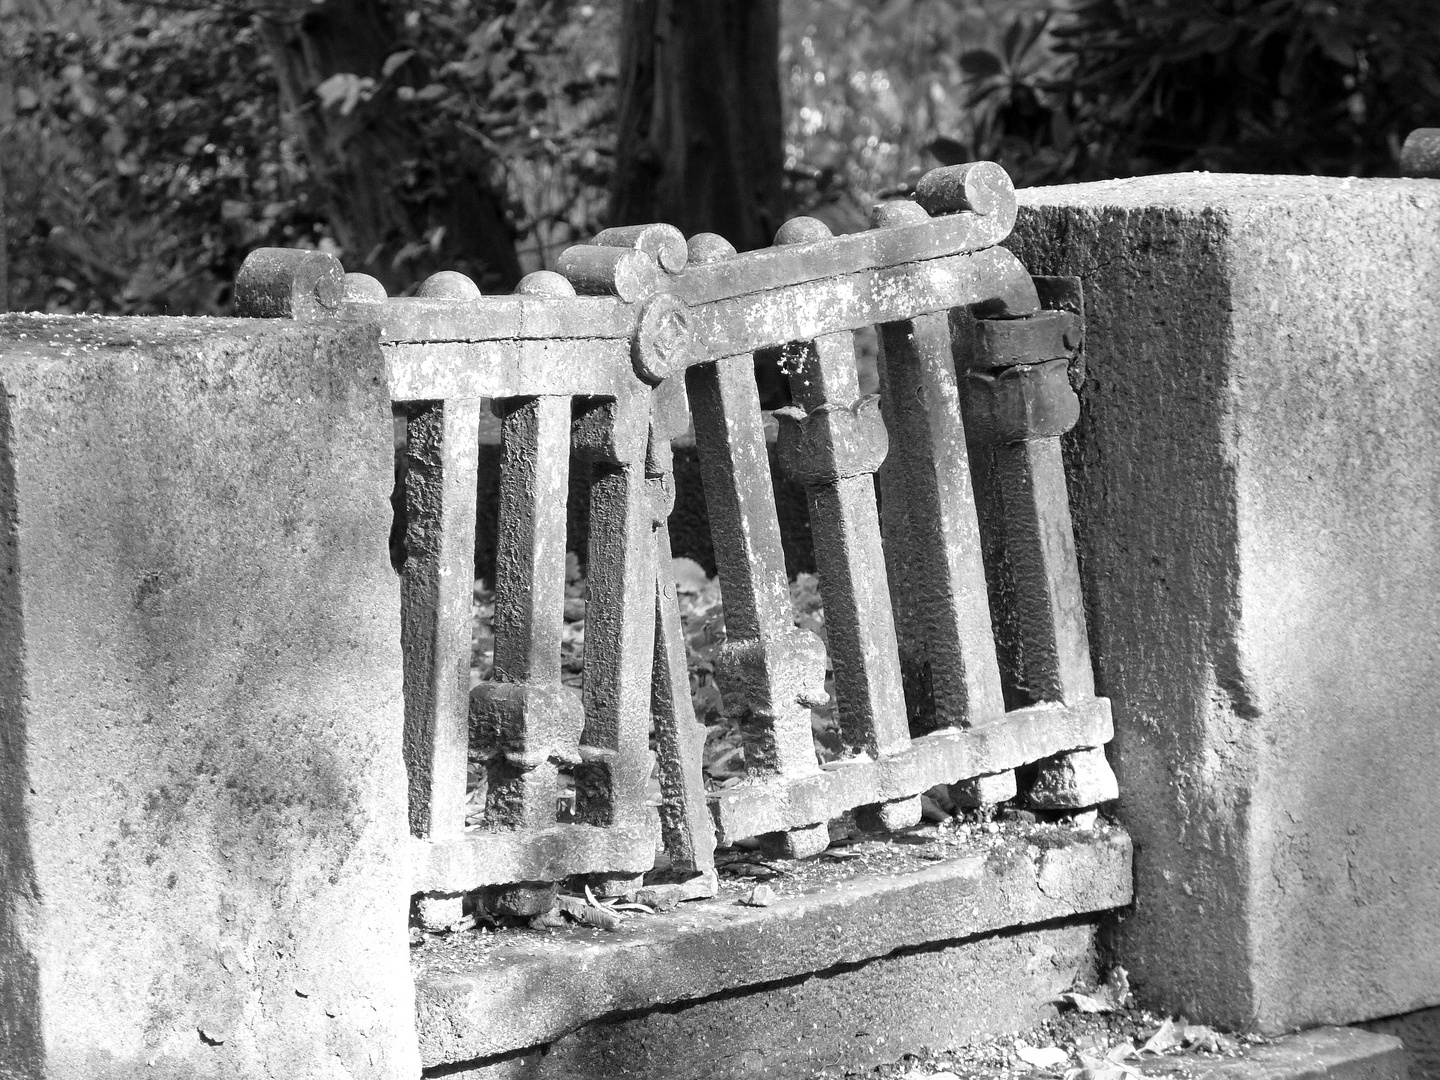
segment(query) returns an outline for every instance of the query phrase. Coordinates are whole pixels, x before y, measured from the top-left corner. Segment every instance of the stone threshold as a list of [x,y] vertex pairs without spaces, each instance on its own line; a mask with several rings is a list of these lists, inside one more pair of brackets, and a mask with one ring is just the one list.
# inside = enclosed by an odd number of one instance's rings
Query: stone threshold
[[1265,1044],[1247,1048],[1242,1056],[1219,1060],[1199,1058],[1193,1055],[1154,1058],[1141,1063],[1139,1070],[1145,1078],[1184,1080],[1407,1080],[1408,1055],[1400,1039],[1348,1027],[1322,1027],[1282,1037]]
[[687,903],[670,913],[635,916],[614,933],[596,930],[467,932],[429,940],[412,951],[422,1061],[427,1068],[491,1058],[551,1042],[598,1018],[758,987],[872,959],[1122,907],[1132,901],[1131,842],[1125,831],[1103,824],[1090,829],[1014,822],[992,833],[977,829],[967,835],[933,828],[808,859],[769,883],[777,895],[768,907],[750,907],[739,902],[755,882],[724,879],[715,899]]

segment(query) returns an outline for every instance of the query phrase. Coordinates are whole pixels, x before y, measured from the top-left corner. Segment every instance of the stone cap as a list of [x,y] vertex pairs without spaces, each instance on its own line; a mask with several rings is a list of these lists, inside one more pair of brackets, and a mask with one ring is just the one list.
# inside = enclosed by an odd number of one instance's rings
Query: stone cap
[[[1270,206],[1296,202],[1311,203],[1337,200],[1419,198],[1440,203],[1440,191],[1433,182],[1420,179],[1367,178],[1194,172],[1165,174],[1023,189],[1016,193],[1020,207],[1080,207],[1138,209],[1165,207],[1194,210],[1250,206]],[[1348,224],[1337,220],[1337,228]]]

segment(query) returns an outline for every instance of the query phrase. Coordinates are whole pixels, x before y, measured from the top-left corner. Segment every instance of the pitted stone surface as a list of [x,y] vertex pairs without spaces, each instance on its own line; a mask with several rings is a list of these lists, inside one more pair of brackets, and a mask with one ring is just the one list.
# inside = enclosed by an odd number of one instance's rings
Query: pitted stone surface
[[373,327],[209,319],[105,319],[14,316],[0,319],[0,561],[0,1074],[50,1079],[336,1077],[400,1080],[418,1071],[406,953],[405,776],[402,763],[397,581],[385,555],[392,470],[389,397]]
[[415,952],[420,1038],[426,1066],[490,1057],[552,1041],[599,1017],[769,985],[890,954],[1007,929],[1074,918],[1124,905],[1130,898],[1130,842],[1118,829],[1088,834],[1042,827],[988,839],[990,846],[972,845],[947,861],[919,862],[920,869],[854,874],[841,869],[812,886],[776,879],[777,902],[762,908],[738,906],[736,889],[723,887],[715,899],[686,904],[665,915],[636,917],[615,934],[581,931],[550,935],[520,931],[431,941]]
[[1026,190],[1011,247],[1034,273],[1080,275],[1086,296],[1088,372],[1079,427],[1068,440],[1072,500],[1099,690],[1113,701],[1121,815],[1137,840],[1137,911],[1119,926],[1120,953],[1144,1004],[1265,1031],[1367,1019],[1440,1003],[1440,816],[1437,810],[1440,674],[1440,387],[1434,362],[1440,303],[1440,184],[1430,181],[1196,174]]
[[[740,996],[720,995],[693,1003],[595,1022],[550,1045],[486,1064],[443,1073],[453,1080],[779,1080],[837,1074],[838,1067],[857,1070],[989,1032],[1022,1030],[1054,1014],[1054,997],[1075,982],[1096,977],[1095,926],[1086,920],[981,937],[933,949],[898,952],[869,962],[765,986]],[[1402,1080],[1388,1075],[1344,1080]]]

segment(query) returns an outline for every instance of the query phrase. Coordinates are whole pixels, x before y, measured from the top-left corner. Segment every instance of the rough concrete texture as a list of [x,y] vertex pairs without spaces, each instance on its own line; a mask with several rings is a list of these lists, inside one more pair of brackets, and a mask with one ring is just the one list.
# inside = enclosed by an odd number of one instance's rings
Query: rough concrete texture
[[1363,1025],[1369,1031],[1395,1036],[1402,1040],[1409,1056],[1410,1080],[1440,1080],[1440,1008],[1431,1008],[1368,1022]]
[[935,948],[902,951],[865,963],[838,967],[813,975],[753,988],[748,991],[596,1022],[546,1047],[452,1071],[426,1073],[461,1080],[601,1080],[618,1077],[658,1080],[737,1080],[755,1077],[794,1078],[837,1063],[853,1068],[893,1060],[926,1047],[943,1048],[980,1032],[1021,1030],[1054,1013],[1054,999],[1079,977],[1094,978],[1094,924],[1081,921],[988,936]]
[[410,1078],[419,1071],[406,938],[405,813],[397,581],[386,560],[391,425],[385,371],[372,328],[211,319],[105,319],[14,316],[0,319],[0,590],[0,1075],[28,1080]]
[[864,873],[820,880],[789,896],[787,887],[766,907],[741,906],[732,890],[661,916],[636,920],[615,934],[476,936],[429,942],[414,952],[422,1063],[433,1066],[499,1055],[553,1041],[603,1015],[630,1013],[686,999],[702,999],[740,989],[766,986],[906,950],[923,949],[1016,927],[1057,922],[1122,906],[1131,900],[1131,844],[1119,829],[1074,834],[1037,828],[1033,833],[974,854],[945,858],[943,847],[931,853],[943,859],[916,870],[871,867]]
[[1067,447],[1072,499],[1099,690],[1113,701],[1122,819],[1136,840],[1137,904],[1115,939],[1144,1003],[1265,1032],[1393,1014],[1440,1002],[1440,722],[1440,534],[1440,387],[1435,364],[1440,307],[1440,183],[1417,180],[1368,180],[1197,174],[1027,190],[1011,245],[1033,273],[1080,275],[1085,286],[1089,372],[1080,424]]

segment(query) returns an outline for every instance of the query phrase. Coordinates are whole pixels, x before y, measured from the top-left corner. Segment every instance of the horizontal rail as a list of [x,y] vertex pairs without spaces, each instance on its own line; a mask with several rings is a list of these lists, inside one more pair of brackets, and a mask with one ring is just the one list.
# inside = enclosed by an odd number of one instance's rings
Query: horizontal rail
[[577,874],[610,872],[639,874],[651,869],[660,835],[659,819],[653,816],[632,825],[602,827],[580,824],[562,824],[540,831],[469,833],[462,838],[435,842],[411,838],[411,891],[436,894],[457,894],[485,886],[524,881],[555,881]]
[[[391,376],[391,399],[401,401],[544,395],[618,396],[643,390],[633,364],[634,306],[607,299],[571,298],[558,301],[519,297],[484,298],[483,302],[398,298],[372,304],[347,303],[344,314],[379,319]],[[1030,275],[1008,249],[997,248],[859,272],[707,303],[684,312],[693,346],[676,361],[676,370],[771,346],[972,305],[989,305],[1009,316],[1031,313],[1040,307]],[[550,304],[555,329],[577,329],[580,318],[560,315],[572,305],[599,305],[597,322],[611,320],[589,336],[507,337],[485,323],[492,303],[500,308],[499,324],[517,324],[520,299],[528,312]],[[402,312],[392,322],[392,307]]]
[[1008,249],[993,247],[981,251],[829,277],[691,307],[687,315],[698,347],[690,365],[763,348],[970,305],[992,303],[1006,315],[1029,314],[1040,307],[1031,276]]
[[1044,704],[1009,712],[1004,718],[963,730],[943,730],[912,739],[910,748],[878,760],[860,759],[825,764],[820,773],[795,779],[745,781],[712,797],[711,808],[721,845],[743,838],[827,821],[853,807],[910,797],[938,784],[954,783],[959,779],[999,773],[1070,750],[1103,745],[1114,735],[1109,700],[1097,698],[1071,706]]
[[722,299],[800,285],[824,279],[909,264],[991,248],[1005,238],[1013,227],[1016,211],[1013,193],[1008,206],[988,215],[964,212],[934,218],[912,225],[825,238],[816,241],[743,253],[716,263],[692,266],[677,276],[671,290],[676,297],[693,306]]
[[621,397],[649,391],[632,373],[630,339],[593,339],[412,343],[383,345],[390,373],[391,398],[396,402],[454,399],[502,398],[520,396],[598,396]]
[[417,342],[465,342],[591,339],[629,339],[635,330],[635,305],[610,297],[485,296],[474,300],[416,297],[394,297],[381,301],[344,303],[339,311],[344,316],[377,321],[382,344]]

